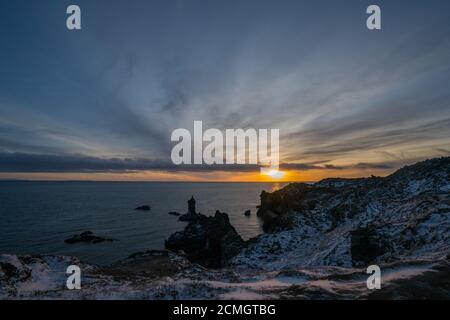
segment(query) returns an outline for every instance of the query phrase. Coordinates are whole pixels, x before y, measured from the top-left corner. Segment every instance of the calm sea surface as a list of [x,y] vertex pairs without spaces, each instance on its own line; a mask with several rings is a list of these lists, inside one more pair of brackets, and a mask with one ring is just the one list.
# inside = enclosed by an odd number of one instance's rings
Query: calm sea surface
[[[88,263],[107,264],[139,251],[163,248],[165,239],[174,232],[183,229],[186,223],[178,221],[177,217],[168,215],[168,211],[177,211],[184,214],[187,210],[187,201],[193,194],[197,201],[197,211],[207,215],[213,215],[216,209],[228,213],[232,224],[245,240],[261,233],[261,224],[256,215],[256,207],[259,203],[259,195],[262,190],[273,191],[284,185],[273,183],[170,183],[136,182],[50,182],[0,181],[0,253],[25,254],[59,254],[77,256]],[[82,243],[69,245],[64,243],[65,239],[75,233],[79,233],[89,230],[98,235],[116,238],[120,240],[109,243],[87,244]],[[135,207],[148,204],[152,207],[152,211],[134,211]],[[253,214],[249,217],[245,217],[243,212],[250,208]]]

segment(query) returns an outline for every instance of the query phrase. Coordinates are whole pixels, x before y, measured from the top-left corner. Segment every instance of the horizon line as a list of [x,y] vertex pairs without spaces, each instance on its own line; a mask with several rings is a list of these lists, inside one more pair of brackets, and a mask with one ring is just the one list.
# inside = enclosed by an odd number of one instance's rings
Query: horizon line
[[[160,180],[162,181],[156,180],[84,180],[86,179],[80,180],[76,180],[72,179],[67,180],[49,179],[40,179],[36,180],[32,179],[0,179],[0,182],[123,182],[132,183],[136,182],[141,183],[310,183],[319,181],[321,180],[311,181],[224,181],[220,180],[216,181],[176,181]],[[340,179],[346,179],[345,177]]]

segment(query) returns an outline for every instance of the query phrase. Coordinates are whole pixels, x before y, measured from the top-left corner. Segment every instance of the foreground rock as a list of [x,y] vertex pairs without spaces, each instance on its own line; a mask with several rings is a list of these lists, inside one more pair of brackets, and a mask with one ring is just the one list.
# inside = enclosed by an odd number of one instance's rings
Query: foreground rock
[[206,267],[217,268],[225,266],[231,258],[238,254],[244,244],[243,240],[230,223],[227,214],[216,211],[214,217],[208,217],[198,213],[198,218],[187,225],[184,230],[172,234],[165,243],[166,248],[170,250],[177,251],[182,250],[186,255],[190,261],[198,263]]
[[135,253],[126,258],[101,269],[103,274],[112,276],[117,280],[133,280],[137,278],[145,277],[151,279],[174,276],[178,272],[190,266],[191,265],[188,260],[181,256],[175,254],[166,250],[150,250],[148,251]]
[[[192,265],[184,258],[168,251],[156,251],[152,250],[134,254],[127,258],[111,265],[101,267],[84,263],[75,257],[44,255],[26,255],[20,256],[5,254],[0,254],[0,300],[5,299],[127,299],[156,299],[161,296],[159,292],[159,286],[163,284],[170,285],[170,277],[181,273]],[[69,265],[78,265],[82,271],[82,290],[68,290],[66,286],[67,277],[66,270]],[[170,299],[171,293],[167,291],[166,299]]]
[[[237,270],[208,270],[192,264],[173,253],[149,252],[131,256],[123,261],[110,266],[100,267],[83,263],[75,258],[60,256],[28,256],[0,255],[0,299],[145,299],[315,299],[447,299],[450,295],[450,264],[448,259],[431,262],[426,260],[406,261],[379,265],[388,277],[382,279],[382,290],[368,290],[366,286],[366,277],[365,268],[344,268],[320,266],[312,268],[302,268],[269,272],[241,273]],[[65,272],[68,265],[77,265],[83,270],[82,290],[67,290],[66,285],[67,276]]]
[[96,244],[94,243],[108,242],[117,241],[117,239],[109,238],[102,237],[94,235],[91,231],[86,231],[80,234],[75,234],[69,238],[64,241],[65,243],[69,244],[73,244],[82,242]]

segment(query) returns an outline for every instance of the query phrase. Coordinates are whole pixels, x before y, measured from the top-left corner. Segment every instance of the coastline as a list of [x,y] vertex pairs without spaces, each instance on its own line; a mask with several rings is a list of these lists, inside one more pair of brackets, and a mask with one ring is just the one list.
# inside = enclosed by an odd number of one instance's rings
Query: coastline
[[[57,256],[26,256],[0,255],[2,299],[227,299],[411,299],[424,298],[447,299],[450,293],[450,238],[448,232],[450,224],[450,157],[429,160],[404,168],[385,178],[374,177],[365,179],[327,179],[314,184],[292,184],[272,193],[262,192],[258,215],[264,222],[265,233],[249,240],[222,268],[208,268],[190,260],[189,254],[166,251],[150,251],[138,253],[109,266],[101,267],[83,263],[76,258]],[[84,282],[82,290],[67,290],[65,286],[66,276],[64,271],[68,264],[79,264],[83,272]],[[366,269],[371,263],[381,267],[383,290],[368,290],[366,286]],[[199,231],[196,239],[208,240],[210,236]],[[190,221],[191,229],[200,229],[197,221]]]

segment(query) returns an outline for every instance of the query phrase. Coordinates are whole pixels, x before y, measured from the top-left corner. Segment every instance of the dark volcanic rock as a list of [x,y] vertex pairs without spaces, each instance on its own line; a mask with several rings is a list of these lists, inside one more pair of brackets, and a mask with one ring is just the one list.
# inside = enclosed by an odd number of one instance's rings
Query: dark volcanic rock
[[167,249],[175,251],[184,251],[188,259],[193,262],[198,263],[206,267],[218,268],[227,265],[227,262],[238,253],[244,244],[243,240],[230,223],[227,213],[216,212],[214,217],[208,217],[198,213],[196,220],[190,222],[183,231],[177,232],[171,235],[165,243]]
[[95,243],[116,241],[116,239],[111,238],[107,238],[94,235],[91,231],[86,231],[80,234],[75,234],[71,237],[65,240],[64,242],[68,244],[72,244],[82,242],[91,243],[95,244]]
[[181,213],[173,211],[172,211],[168,213],[169,215],[180,216],[181,214]]
[[189,222],[193,221],[197,221],[202,215],[199,213],[189,213],[189,212],[184,214],[179,217],[179,221]]
[[151,209],[151,207],[147,205],[143,205],[143,206],[136,207],[134,210],[150,211]]
[[250,216],[251,214],[251,210],[246,210],[244,213],[245,216]]
[[374,228],[366,227],[368,228],[362,228],[352,231],[351,232],[351,250],[352,262],[353,266],[358,267],[363,267],[368,265],[374,262],[376,258],[384,254],[389,251],[390,247],[389,242],[380,234],[378,234]]
[[179,221],[187,221],[187,222],[199,220],[200,214],[196,212],[196,202],[193,196],[192,196],[190,200],[188,200],[188,212],[180,216]]
[[307,191],[311,189],[311,186],[303,183],[293,183],[280,190],[270,193],[263,191],[260,196],[261,202],[256,215],[263,220],[263,230],[268,233],[273,233],[293,228],[294,226],[291,213],[301,211],[306,204],[302,204],[303,196]]

